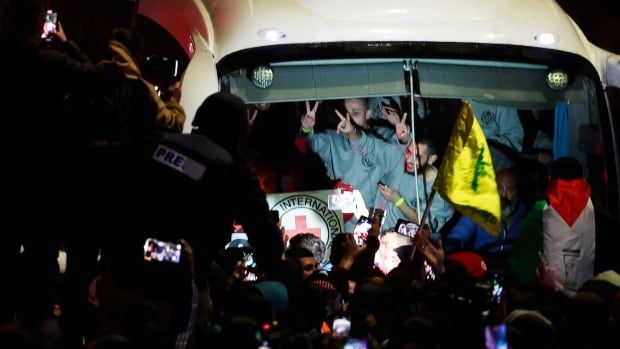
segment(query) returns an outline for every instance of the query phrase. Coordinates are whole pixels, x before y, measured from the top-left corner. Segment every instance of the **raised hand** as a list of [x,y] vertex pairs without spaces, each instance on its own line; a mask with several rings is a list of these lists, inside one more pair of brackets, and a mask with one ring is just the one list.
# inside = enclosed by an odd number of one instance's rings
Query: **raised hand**
[[439,239],[436,246],[430,239],[430,231],[427,224],[420,228],[413,239],[414,245],[418,251],[423,255],[426,261],[432,268],[434,272],[438,275],[444,272],[445,253],[443,247],[441,239]]
[[248,124],[249,128],[252,128],[257,117],[258,113],[258,109],[254,109],[254,110],[250,116],[250,111],[249,109],[247,110]]
[[355,131],[355,126],[351,123],[351,119],[349,114],[348,113],[346,117],[341,114],[338,110],[335,110],[336,113],[340,120],[340,121],[337,126],[337,133],[340,133],[349,134]]
[[310,103],[311,102],[307,101],[305,102],[306,106],[306,112],[301,118],[301,124],[303,128],[310,129],[314,128],[316,120],[316,112],[318,108],[320,102],[318,101],[317,100],[312,108],[310,107]]
[[409,127],[406,123],[407,113],[404,113],[401,120],[396,123],[395,125],[395,129],[396,135],[399,141],[406,143],[409,139],[410,131]]
[[49,35],[51,35],[61,42],[65,42],[68,40],[60,21],[58,21],[56,31],[52,31]]
[[396,126],[400,121],[400,117],[396,109],[393,108],[388,106],[382,106],[381,109],[383,115],[392,125]]
[[181,83],[182,82],[178,81],[177,82],[173,84],[168,87],[168,94],[171,100],[173,100],[180,103],[182,91],[181,87]]

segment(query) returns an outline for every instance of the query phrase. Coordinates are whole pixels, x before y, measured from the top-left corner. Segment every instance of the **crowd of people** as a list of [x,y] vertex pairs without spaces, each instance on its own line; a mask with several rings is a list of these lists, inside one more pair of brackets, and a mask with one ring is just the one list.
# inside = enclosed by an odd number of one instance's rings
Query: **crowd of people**
[[[418,97],[413,112],[398,98],[352,98],[339,101],[308,101],[289,110],[280,105],[248,105],[238,97],[221,91],[206,98],[194,117],[192,134],[181,134],[186,119],[177,82],[163,98],[142,73],[140,39],[127,28],[112,32],[105,55],[95,62],[65,35],[60,22],[50,41],[40,39],[44,0],[8,0],[0,2],[0,44],[6,52],[0,58],[5,136],[4,220],[7,227],[0,253],[0,347],[7,348],[455,348],[597,348],[620,342],[620,274],[612,251],[619,229],[592,197],[580,161],[562,156],[549,163],[545,194],[534,201],[522,195],[521,174],[508,148],[519,153],[523,148],[523,130],[515,109],[471,103],[491,147],[501,205],[502,232],[495,236],[458,211],[441,195],[431,195],[442,153],[442,139],[423,121],[435,117]],[[336,189],[357,190],[370,211],[381,206],[386,215],[381,228],[372,230],[361,244],[351,232],[357,217],[346,217],[345,230],[334,237],[330,248],[312,233],[298,234],[286,242],[282,227],[267,205],[266,192]],[[285,159],[276,163],[256,130],[286,117]],[[413,233],[400,234],[396,222],[420,223],[420,212],[430,206],[428,220]],[[248,241],[231,240],[234,224],[242,225]],[[67,254],[66,270],[61,273],[57,260],[59,249]],[[160,245],[165,247],[170,258],[155,258]],[[420,131],[408,127],[411,117],[419,118]],[[332,126],[322,120],[328,114],[335,118]]]

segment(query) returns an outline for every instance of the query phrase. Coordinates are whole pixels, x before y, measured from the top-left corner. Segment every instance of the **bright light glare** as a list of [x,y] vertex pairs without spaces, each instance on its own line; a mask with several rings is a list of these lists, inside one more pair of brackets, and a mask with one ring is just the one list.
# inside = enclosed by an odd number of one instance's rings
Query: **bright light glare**
[[542,33],[536,36],[535,39],[542,44],[547,45],[553,44],[557,42],[558,38],[555,34],[546,32],[548,33]]
[[286,33],[283,32],[275,29],[264,29],[258,32],[259,36],[260,36],[266,40],[271,41],[275,41],[280,40],[286,37]]

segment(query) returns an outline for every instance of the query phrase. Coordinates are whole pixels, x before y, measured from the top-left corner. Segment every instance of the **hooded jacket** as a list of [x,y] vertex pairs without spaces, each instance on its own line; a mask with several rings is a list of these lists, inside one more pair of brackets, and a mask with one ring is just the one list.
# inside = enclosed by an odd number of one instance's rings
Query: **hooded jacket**
[[157,104],[157,113],[155,122],[157,127],[168,131],[181,132],[186,118],[185,112],[181,105],[176,101],[172,99],[168,101],[163,101],[156,91],[154,86],[143,78],[139,67],[135,59],[127,47],[117,40],[112,39],[108,43],[108,48],[114,56],[115,61],[124,67],[124,76],[128,79],[137,79],[142,81],[149,89],[152,100]]

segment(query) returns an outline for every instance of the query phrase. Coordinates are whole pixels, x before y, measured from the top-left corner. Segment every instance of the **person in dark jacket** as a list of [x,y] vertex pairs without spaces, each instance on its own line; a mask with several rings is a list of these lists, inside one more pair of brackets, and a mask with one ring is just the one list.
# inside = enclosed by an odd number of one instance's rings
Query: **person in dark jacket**
[[2,218],[5,234],[0,249],[0,276],[5,284],[0,291],[0,323],[19,319],[29,326],[35,326],[37,319],[51,316],[54,291],[57,273],[58,240],[51,226],[52,222],[59,219],[57,215],[58,199],[51,190],[55,185],[53,173],[58,169],[58,160],[71,142],[70,130],[73,126],[65,117],[63,110],[65,98],[70,91],[76,89],[94,73],[94,66],[74,42],[68,40],[59,21],[56,33],[51,34],[51,42],[40,39],[43,26],[45,0],[7,0],[0,3],[0,46],[2,50],[0,57],[0,75],[2,79],[0,90],[0,112],[3,122],[2,148],[7,150],[4,157],[6,170],[4,174],[2,196],[4,208]]

